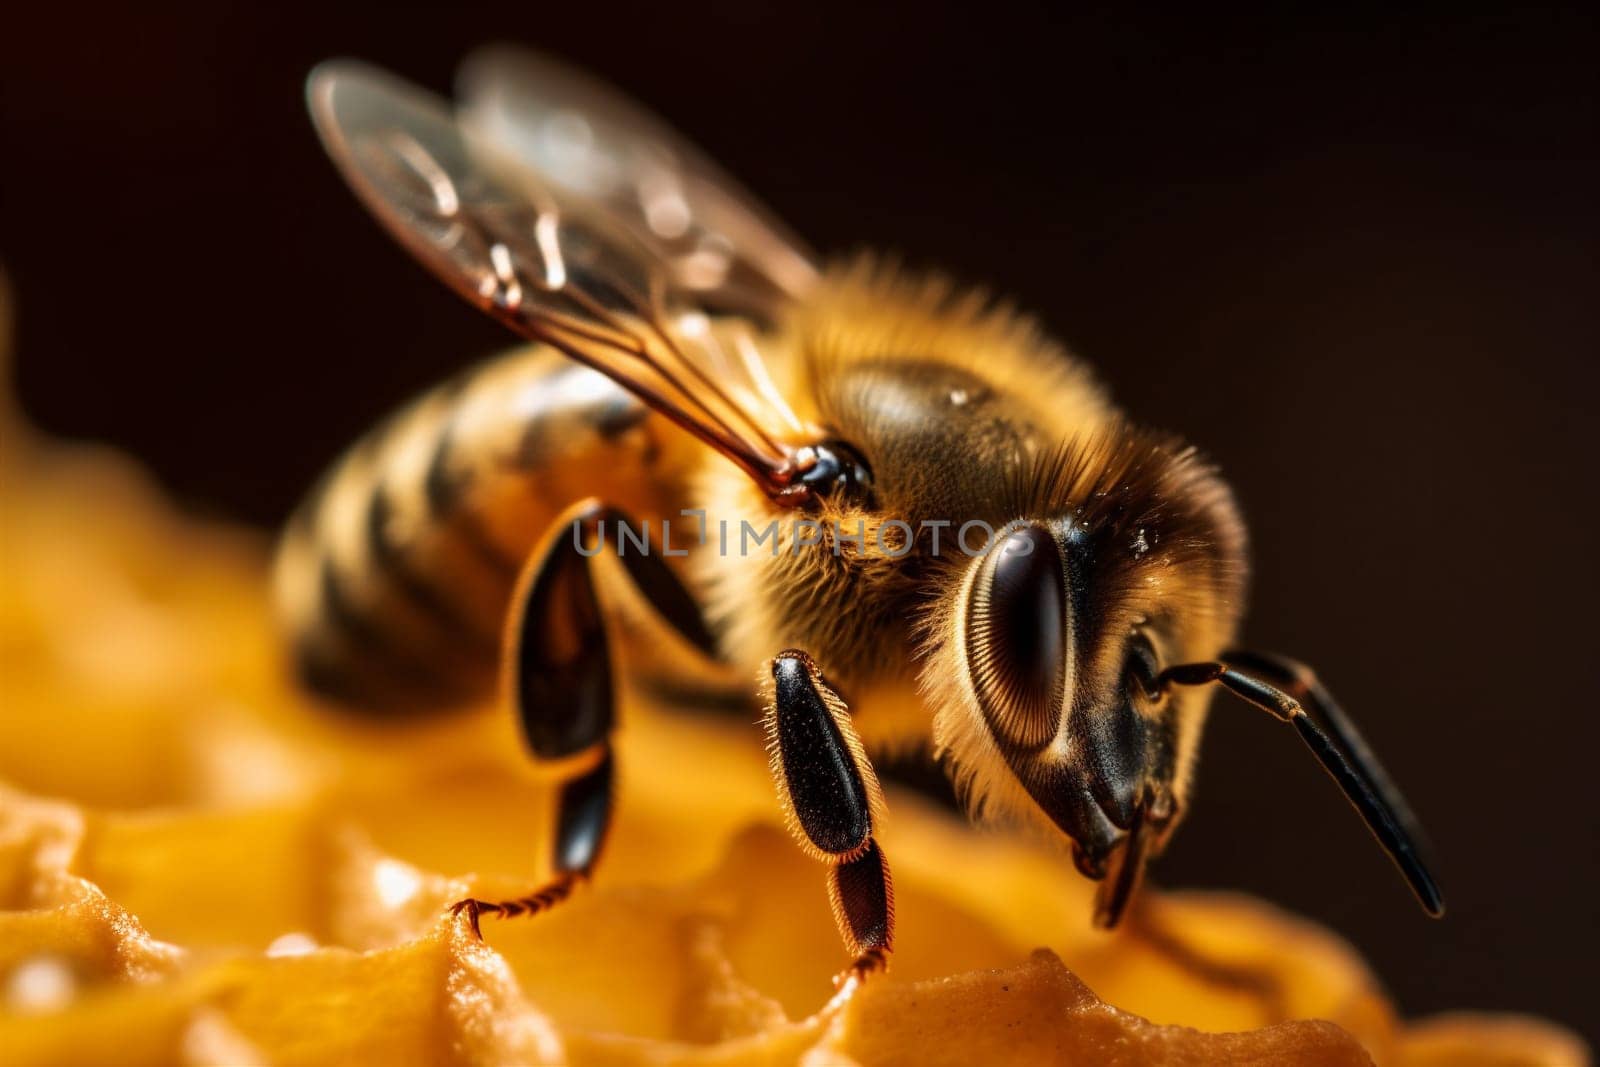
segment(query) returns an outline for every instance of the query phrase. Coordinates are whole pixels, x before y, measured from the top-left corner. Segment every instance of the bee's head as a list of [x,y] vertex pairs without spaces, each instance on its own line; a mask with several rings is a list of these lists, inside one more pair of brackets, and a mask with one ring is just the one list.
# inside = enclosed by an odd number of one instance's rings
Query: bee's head
[[[863,262],[834,276],[793,325],[802,383],[789,390],[803,418],[820,428],[806,513],[831,530],[857,531],[854,545],[826,535],[814,548],[716,565],[710,589],[727,591],[725,641],[742,661],[759,662],[777,643],[807,648],[849,687],[904,664],[907,631],[921,656],[915,673],[934,719],[934,741],[971,809],[1021,818],[1071,838],[1079,869],[1103,882],[1101,921],[1115,921],[1148,855],[1158,848],[1182,812],[1207,694],[1194,688],[1152,698],[1148,685],[1164,667],[1214,658],[1234,635],[1244,578],[1244,534],[1228,490],[1191,451],[1128,426],[1082,369],[1026,320],[935,280],[918,282]],[[769,505],[744,487],[744,508]]]
[[[1312,681],[1272,658],[1236,652],[1311,701],[1326,728],[1290,693],[1234,668],[1224,657],[1239,621],[1246,570],[1244,529],[1230,491],[1192,449],[1129,425],[1077,364],[1024,319],[935,279],[918,282],[863,260],[827,276],[815,298],[798,308],[784,336],[798,428],[807,431],[801,492],[779,503],[735,471],[707,470],[698,496],[722,514],[799,512],[813,529],[775,538],[772,553],[728,562],[720,553],[702,553],[702,581],[726,654],[753,667],[781,646],[805,648],[849,689],[912,704],[860,718],[862,737],[891,749],[923,728],[931,711],[935,749],[972,813],[1016,818],[1070,841],[1079,871],[1101,883],[1095,919],[1112,926],[1125,910],[1148,859],[1158,853],[1184,813],[1211,683],[1218,683],[1289,722],[1342,787],[1432,913],[1443,904],[1419,857],[1403,803],[1364,754],[1359,737]],[[904,682],[914,673],[922,700],[905,702]]]
[[1102,883],[1096,917],[1105,926],[1117,922],[1148,858],[1161,848],[1183,809],[1207,696],[1199,691],[1157,693],[1156,678],[1167,665],[1214,657],[1233,634],[1243,575],[1243,536],[1226,489],[1189,453],[1124,429],[1059,451],[1030,466],[1015,520],[997,530],[987,550],[961,567],[937,615],[935,645],[922,681],[938,709],[935,734],[971,804],[1029,818],[1070,836],[1078,869]]

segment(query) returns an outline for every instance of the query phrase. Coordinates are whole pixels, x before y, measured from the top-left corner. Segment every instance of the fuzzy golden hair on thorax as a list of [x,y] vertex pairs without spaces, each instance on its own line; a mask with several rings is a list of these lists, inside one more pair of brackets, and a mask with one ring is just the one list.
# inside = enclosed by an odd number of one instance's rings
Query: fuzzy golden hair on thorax
[[946,369],[976,378],[983,387],[1000,396],[1022,424],[1094,432],[1114,414],[1106,394],[1089,369],[1043,332],[1036,320],[980,287],[962,287],[941,273],[912,274],[893,261],[863,253],[829,270],[813,297],[795,309],[788,328],[795,338],[806,379],[800,386],[815,407],[812,416],[822,424],[893,416],[862,393],[843,384],[859,366],[888,367],[907,364]]
[[[1210,613],[1211,591],[1226,594],[1231,564],[1209,568],[1207,545],[1229,559],[1242,559],[1242,535],[1224,488],[1190,451],[1128,427],[1086,367],[1042,333],[1033,320],[975,290],[963,290],[940,276],[915,277],[893,265],[864,255],[829,271],[812,297],[794,309],[775,348],[784,354],[780,377],[797,412],[825,435],[857,448],[875,474],[870,502],[824,500],[813,517],[825,530],[819,545],[796,545],[790,517],[741,476],[715,463],[698,488],[710,514],[759,523],[780,519],[777,553],[704,553],[697,576],[732,657],[751,669],[782,647],[804,647],[848,686],[888,672],[914,678],[916,660],[944,643],[929,637],[949,615],[970,556],[954,543],[961,524],[976,519],[994,530],[1021,516],[1083,512],[1084,521],[1132,544],[1140,529],[1155,549],[1147,566],[1129,573],[1146,584],[1138,598],[1110,598],[1111,606],[1148,602],[1155,611],[1169,590],[1174,615],[1196,606]],[[864,532],[866,547],[832,537],[835,530]],[[917,533],[909,552],[899,554],[906,527]],[[943,524],[937,553],[928,524]],[[1186,565],[1163,573],[1155,564],[1163,560]]]
[[[763,525],[777,518],[782,534],[775,559],[764,547],[758,555],[706,553],[698,577],[733,658],[752,666],[786,644],[807,648],[845,681],[888,665],[909,674],[908,609],[924,595],[929,542],[921,535],[905,554],[905,526],[924,535],[924,522],[949,523],[947,542],[967,520],[1004,521],[1005,494],[1022,467],[1068,432],[1092,432],[1113,417],[1107,400],[1086,369],[1045,336],[1033,321],[977,290],[962,290],[941,276],[914,276],[887,262],[863,255],[827,271],[813,295],[793,309],[770,349],[780,357],[774,373],[797,415],[827,438],[845,441],[863,455],[874,475],[870,502],[823,500],[812,517],[826,531],[820,544],[795,551],[792,517],[726,464],[712,463],[697,488],[711,515]],[[831,535],[837,530],[864,535],[865,548]]]

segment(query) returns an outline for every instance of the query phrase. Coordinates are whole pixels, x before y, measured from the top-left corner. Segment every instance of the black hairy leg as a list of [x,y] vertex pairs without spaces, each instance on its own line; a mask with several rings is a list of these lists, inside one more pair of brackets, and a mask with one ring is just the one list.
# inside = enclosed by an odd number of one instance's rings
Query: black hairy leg
[[[594,872],[604,845],[612,814],[616,762],[609,739],[616,724],[616,682],[604,609],[597,593],[593,564],[603,551],[617,552],[616,525],[629,519],[591,499],[575,506],[558,518],[517,585],[505,634],[503,673],[507,701],[514,711],[531,754],[538,761],[572,763],[577,769],[558,791],[550,862],[551,880],[525,895],[497,902],[467,898],[452,905],[451,915],[466,915],[476,935],[481,915],[507,917],[537,914],[568,898]],[[628,550],[619,554],[623,569],[642,598],[684,637],[704,650],[711,645],[693,601],[658,555]]]
[[771,663],[772,691],[764,722],[775,780],[792,835],[805,852],[828,865],[827,888],[838,930],[852,961],[839,978],[841,998],[869,974],[886,967],[893,940],[894,900],[890,869],[873,834],[883,808],[880,785],[851,721],[846,703],[827,682],[815,662],[803,651],[790,650],[780,653]]

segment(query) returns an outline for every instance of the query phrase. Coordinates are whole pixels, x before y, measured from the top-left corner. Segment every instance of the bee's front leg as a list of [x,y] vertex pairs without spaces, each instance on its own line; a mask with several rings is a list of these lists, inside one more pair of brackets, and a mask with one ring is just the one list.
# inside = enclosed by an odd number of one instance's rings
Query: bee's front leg
[[771,663],[772,689],[764,720],[777,788],[791,831],[804,851],[829,865],[828,890],[839,932],[854,961],[841,977],[841,997],[868,974],[885,967],[892,946],[894,922],[893,890],[889,867],[873,835],[883,811],[882,791],[842,698],[831,688],[810,656],[795,649],[780,653]]
[[[499,902],[469,898],[452,905],[452,915],[466,914],[475,934],[484,913],[505,917],[536,914],[567,898],[593,872],[609,829],[613,802],[614,760],[610,737],[617,720],[610,641],[591,563],[603,549],[616,550],[616,524],[629,522],[622,514],[591,499],[574,506],[557,519],[516,587],[504,645],[504,675],[507,693],[533,757],[541,761],[572,761],[584,768],[561,787],[557,803],[549,882],[524,896]],[[704,652],[711,652],[711,641],[692,599],[656,555],[620,552],[623,571],[658,616]]]

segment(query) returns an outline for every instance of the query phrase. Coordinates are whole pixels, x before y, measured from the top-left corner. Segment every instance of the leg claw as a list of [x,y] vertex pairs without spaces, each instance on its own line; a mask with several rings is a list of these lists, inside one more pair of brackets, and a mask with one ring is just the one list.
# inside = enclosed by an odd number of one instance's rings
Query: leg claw
[[483,941],[480,925],[480,914],[486,910],[492,910],[498,913],[497,906],[472,898],[468,898],[457,902],[451,906],[450,911],[452,918],[459,917],[462,912],[466,912],[472,933],[477,940]]
[[834,977],[835,992],[818,1014],[825,1016],[831,1016],[844,1007],[869,976],[886,968],[887,960],[883,949],[874,948],[868,950],[860,956],[847,968]]

